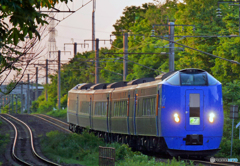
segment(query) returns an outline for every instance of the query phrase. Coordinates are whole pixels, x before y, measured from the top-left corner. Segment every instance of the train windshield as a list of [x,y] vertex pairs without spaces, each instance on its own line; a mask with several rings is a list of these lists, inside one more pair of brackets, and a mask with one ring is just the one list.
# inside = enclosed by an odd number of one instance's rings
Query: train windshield
[[196,85],[194,86],[208,85],[207,78],[207,76],[205,72],[200,72],[202,73],[181,73],[180,75],[181,85]]

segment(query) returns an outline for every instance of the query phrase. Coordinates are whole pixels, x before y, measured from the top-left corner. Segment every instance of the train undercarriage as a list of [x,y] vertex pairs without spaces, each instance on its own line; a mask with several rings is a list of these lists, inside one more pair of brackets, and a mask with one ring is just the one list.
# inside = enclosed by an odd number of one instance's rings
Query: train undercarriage
[[[186,151],[182,150],[168,149],[167,145],[164,138],[163,137],[145,136],[138,136],[123,134],[113,133],[109,133],[101,131],[97,131],[89,129],[91,130],[88,131],[93,133],[100,138],[102,138],[105,142],[110,143],[114,142],[123,143],[128,145],[133,149],[131,150],[137,151],[164,154],[168,154],[171,156],[176,157],[180,156],[186,158],[193,157],[191,156],[202,158],[208,156],[212,156],[217,153],[220,149],[207,150],[199,151]],[[75,124],[70,124],[69,126],[69,130],[73,131],[72,132],[81,134],[87,128],[85,128],[78,126],[73,125]]]

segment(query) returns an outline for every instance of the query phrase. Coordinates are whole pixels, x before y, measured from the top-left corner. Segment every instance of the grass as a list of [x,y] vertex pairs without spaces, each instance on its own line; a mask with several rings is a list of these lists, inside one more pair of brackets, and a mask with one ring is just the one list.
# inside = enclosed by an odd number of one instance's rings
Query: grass
[[104,142],[100,139],[96,137],[93,133],[89,134],[88,132],[84,132],[82,135],[74,134],[76,133],[70,134],[61,133],[57,131],[52,131],[46,134],[48,135],[42,139],[41,143],[43,151],[47,156],[57,162],[62,163],[74,164],[93,165],[98,165],[98,146],[103,146]]
[[[5,152],[6,147],[7,145],[10,140],[10,135],[8,134],[2,135],[4,134],[0,134],[0,155],[4,154]],[[0,127],[2,125],[2,121],[0,119]],[[1,166],[1,162],[0,164]]]
[[63,109],[59,109],[61,110],[55,109],[51,111],[47,112],[40,111],[34,112],[31,114],[45,114],[56,118],[63,119],[67,119],[67,108]]
[[63,109],[57,110],[52,110],[52,111],[45,113],[48,115],[54,117],[61,118],[61,119],[65,118],[66,120],[67,114],[67,108]]
[[139,152],[135,152],[131,151],[131,148],[127,146],[129,145],[116,143],[108,144],[104,143],[103,140],[97,137],[92,133],[89,134],[86,130],[81,134],[69,134],[61,133],[57,131],[52,131],[47,133],[46,137],[41,137],[41,142],[42,152],[50,159],[56,162],[63,164],[78,164],[90,166],[99,166],[99,146],[115,147],[116,159],[116,165],[123,166],[181,166],[188,165],[182,161],[172,160],[168,160],[168,163],[164,163],[156,162],[155,158],[144,155]]

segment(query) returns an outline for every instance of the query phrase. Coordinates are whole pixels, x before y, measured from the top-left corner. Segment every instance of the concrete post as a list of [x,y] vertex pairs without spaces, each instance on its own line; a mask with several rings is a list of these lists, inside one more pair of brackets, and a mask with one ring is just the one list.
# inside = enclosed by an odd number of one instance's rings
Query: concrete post
[[96,42],[95,45],[96,43],[95,56],[95,84],[99,83],[99,40],[98,38],[94,41]]
[[125,81],[127,76],[128,70],[128,61],[127,63],[128,57],[128,33],[124,33],[123,40],[123,48],[124,52],[123,61],[123,81]]
[[168,23],[169,25],[169,41],[170,39],[169,44],[169,48],[170,46],[169,51],[169,72],[176,70],[174,68],[174,61],[175,57],[174,48],[174,43],[170,41],[174,41],[174,22],[170,22]]
[[61,53],[60,49],[58,52],[58,108],[60,111],[61,105],[60,101],[61,97],[61,60],[60,59]]

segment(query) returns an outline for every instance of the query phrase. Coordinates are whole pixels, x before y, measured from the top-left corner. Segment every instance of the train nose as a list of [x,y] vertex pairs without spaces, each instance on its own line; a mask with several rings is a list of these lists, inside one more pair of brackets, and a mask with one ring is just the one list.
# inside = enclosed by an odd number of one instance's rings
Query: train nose
[[186,138],[183,138],[184,141],[186,141],[186,145],[203,145],[203,135],[187,135]]

